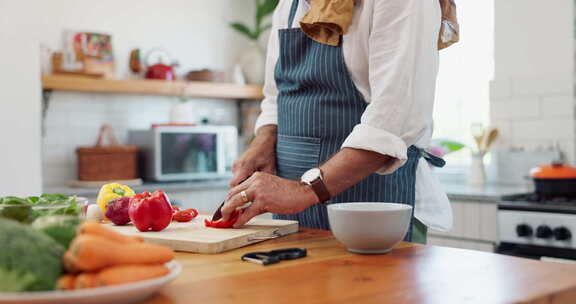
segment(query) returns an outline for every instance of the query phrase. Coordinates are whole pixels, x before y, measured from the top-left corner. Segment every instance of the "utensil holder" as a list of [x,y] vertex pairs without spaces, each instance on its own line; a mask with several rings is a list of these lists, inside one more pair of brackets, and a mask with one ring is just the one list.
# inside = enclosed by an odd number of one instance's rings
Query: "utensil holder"
[[477,186],[486,184],[486,172],[484,163],[484,159],[485,153],[477,154],[472,154],[471,162],[468,175],[468,184]]

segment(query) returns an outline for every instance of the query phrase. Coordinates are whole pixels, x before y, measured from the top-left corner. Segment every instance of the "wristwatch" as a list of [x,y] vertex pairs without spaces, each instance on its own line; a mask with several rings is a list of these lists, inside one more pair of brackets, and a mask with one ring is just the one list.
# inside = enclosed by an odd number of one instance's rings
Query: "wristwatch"
[[302,183],[311,187],[315,193],[318,198],[320,203],[323,203],[329,200],[331,196],[324,182],[323,176],[322,172],[320,168],[314,168],[307,171],[302,175],[301,180]]

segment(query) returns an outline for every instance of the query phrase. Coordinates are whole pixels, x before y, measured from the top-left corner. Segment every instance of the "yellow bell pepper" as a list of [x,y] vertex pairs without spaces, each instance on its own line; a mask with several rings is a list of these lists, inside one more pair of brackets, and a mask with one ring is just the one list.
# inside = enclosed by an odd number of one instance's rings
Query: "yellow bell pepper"
[[97,197],[97,204],[101,209],[103,214],[106,214],[106,207],[108,202],[114,199],[122,197],[132,197],[135,193],[130,187],[116,183],[111,183],[102,186]]

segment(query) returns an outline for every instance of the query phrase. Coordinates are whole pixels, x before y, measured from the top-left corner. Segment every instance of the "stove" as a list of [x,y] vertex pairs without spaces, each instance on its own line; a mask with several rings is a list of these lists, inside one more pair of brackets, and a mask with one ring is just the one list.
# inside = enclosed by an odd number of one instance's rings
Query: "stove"
[[529,193],[525,194],[504,196],[499,204],[499,209],[508,210],[530,211],[539,212],[563,213],[566,214],[576,214],[576,197],[571,198],[569,197],[548,197],[539,195],[535,193]]
[[576,197],[544,197],[535,193],[527,193],[518,195],[504,196],[498,206],[498,225],[499,245],[496,252],[500,253],[537,259],[554,258],[576,260]]

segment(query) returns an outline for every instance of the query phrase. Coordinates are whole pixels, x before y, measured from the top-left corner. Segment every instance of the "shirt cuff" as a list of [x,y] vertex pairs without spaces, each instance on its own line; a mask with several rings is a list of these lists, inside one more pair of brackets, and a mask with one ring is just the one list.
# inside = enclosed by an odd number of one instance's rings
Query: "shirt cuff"
[[255,125],[254,130],[254,134],[257,134],[258,129],[266,125],[277,125],[277,116],[272,114],[266,115],[265,113],[261,113],[257,119]]
[[350,135],[346,139],[341,148],[351,148],[365,150],[375,152],[392,157],[393,159],[387,164],[376,172],[381,175],[391,174],[399,168],[403,166],[407,160],[407,147],[405,142],[399,137],[387,131],[370,126],[366,124],[357,124],[354,128]]

